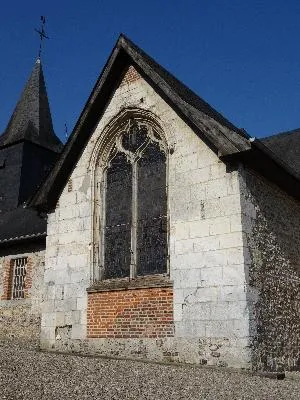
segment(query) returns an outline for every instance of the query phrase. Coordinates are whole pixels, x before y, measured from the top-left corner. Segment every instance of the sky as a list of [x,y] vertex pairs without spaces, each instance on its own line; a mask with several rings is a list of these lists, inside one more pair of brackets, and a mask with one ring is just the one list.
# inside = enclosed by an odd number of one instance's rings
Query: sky
[[0,26],[0,133],[4,130],[33,67],[38,54],[39,38],[33,28],[39,28],[41,14],[46,16],[46,31],[50,39],[44,42],[42,60],[54,126],[55,133],[65,141],[65,123],[71,132],[110,53],[120,33],[123,33],[238,127],[245,129],[251,136],[262,137],[300,127],[300,0],[294,0],[154,0],[148,1],[126,0],[91,0],[79,1],[75,0],[25,1],[19,0],[1,3]]

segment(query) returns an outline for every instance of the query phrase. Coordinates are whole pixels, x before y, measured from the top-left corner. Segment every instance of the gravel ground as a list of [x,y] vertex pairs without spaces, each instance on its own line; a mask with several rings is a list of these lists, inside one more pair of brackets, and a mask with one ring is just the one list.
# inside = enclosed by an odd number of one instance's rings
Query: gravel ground
[[232,400],[253,399],[300,399],[300,381],[294,380],[276,380],[230,371],[188,366],[165,365],[130,361],[83,357],[39,352],[33,349],[20,347],[15,344],[0,343],[0,399],[48,400],[85,399],[138,399],[173,400],[204,399],[209,400],[228,399]]

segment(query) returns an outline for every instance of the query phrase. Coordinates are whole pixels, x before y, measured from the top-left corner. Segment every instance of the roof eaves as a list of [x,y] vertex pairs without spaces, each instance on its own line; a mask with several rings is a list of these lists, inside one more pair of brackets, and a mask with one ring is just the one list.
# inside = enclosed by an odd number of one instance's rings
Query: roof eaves
[[18,242],[25,241],[30,241],[41,238],[46,237],[46,232],[42,232],[44,233],[39,233],[24,235],[8,238],[0,240],[0,246],[6,245],[10,245]]

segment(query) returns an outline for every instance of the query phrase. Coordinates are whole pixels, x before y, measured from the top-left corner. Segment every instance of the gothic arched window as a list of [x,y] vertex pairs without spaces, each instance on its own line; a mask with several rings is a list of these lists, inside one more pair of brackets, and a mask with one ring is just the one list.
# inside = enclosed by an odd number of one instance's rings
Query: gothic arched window
[[109,155],[104,175],[102,242],[102,259],[103,269],[102,278],[106,279],[141,276],[145,275],[167,273],[167,196],[166,173],[166,152],[160,134],[145,122],[130,119],[124,128],[117,135]]

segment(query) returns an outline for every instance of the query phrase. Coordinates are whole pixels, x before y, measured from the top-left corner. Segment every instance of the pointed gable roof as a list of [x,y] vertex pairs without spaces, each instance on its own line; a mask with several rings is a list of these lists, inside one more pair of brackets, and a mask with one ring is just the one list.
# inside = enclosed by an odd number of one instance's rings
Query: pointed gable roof
[[23,140],[27,140],[46,148],[56,152],[60,151],[62,147],[62,143],[55,134],[53,128],[52,121],[48,99],[44,77],[41,61],[38,58],[33,69],[6,129],[2,136],[0,136],[0,147],[16,143]]
[[[259,172],[264,173],[266,167],[273,167],[275,171],[265,175],[269,178],[280,176],[280,185],[284,187],[290,185],[295,196],[295,182],[300,182],[290,169],[285,170],[285,166],[270,152],[257,140],[251,142],[249,135],[242,130],[236,127],[202,99],[150,57],[124,35],[120,36],[108,60],[101,73],[69,139],[58,161],[43,185],[33,198],[30,205],[45,210],[50,210],[55,208],[57,200],[88,141],[104,112],[112,94],[122,80],[124,73],[131,64],[138,72],[193,130],[196,134],[216,152],[221,159],[235,162],[240,159],[251,160],[254,167],[261,166]],[[250,159],[254,149],[254,160]]]

